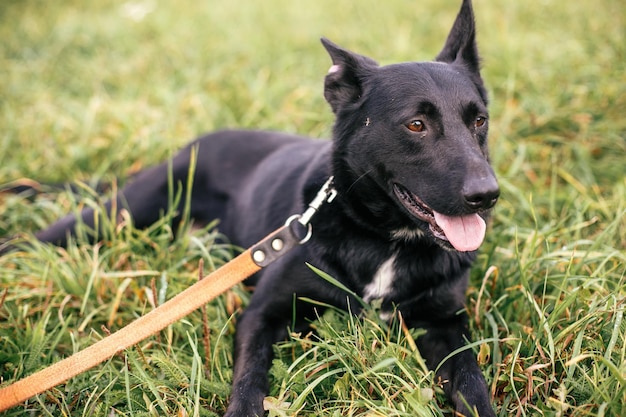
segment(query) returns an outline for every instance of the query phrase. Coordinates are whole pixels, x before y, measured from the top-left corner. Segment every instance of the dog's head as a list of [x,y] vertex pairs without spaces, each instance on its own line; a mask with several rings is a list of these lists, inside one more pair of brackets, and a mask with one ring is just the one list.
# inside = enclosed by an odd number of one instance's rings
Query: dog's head
[[499,188],[488,158],[487,133],[489,123],[487,96],[479,70],[479,58],[475,40],[474,18],[470,0],[465,0],[442,50],[434,62],[411,62],[381,67],[371,59],[345,50],[324,39],[323,43],[332,58],[332,65],[325,79],[325,96],[336,116],[334,131],[335,149],[333,164],[338,190],[344,197],[357,220],[384,229],[394,237],[407,239],[428,237],[445,248],[466,252],[476,250],[484,238],[486,217],[499,196]]

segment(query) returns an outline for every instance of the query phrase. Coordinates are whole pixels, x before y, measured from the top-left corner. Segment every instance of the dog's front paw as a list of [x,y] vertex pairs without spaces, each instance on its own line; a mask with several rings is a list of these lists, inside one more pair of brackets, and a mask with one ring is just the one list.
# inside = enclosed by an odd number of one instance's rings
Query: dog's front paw
[[456,393],[452,398],[452,402],[455,408],[455,415],[469,417],[494,417],[496,416],[488,394],[488,390],[485,381],[480,373],[467,372],[462,376],[462,380],[457,380]]
[[231,403],[223,417],[264,417],[264,411],[262,406],[259,411],[259,409],[255,407],[251,407],[233,406]]
[[231,396],[230,402],[224,417],[263,417],[265,413],[263,405],[264,394],[250,395],[246,395],[242,393],[239,395],[235,395]]
[[464,403],[455,407],[455,416],[460,417],[495,417],[496,415],[494,411],[489,403],[481,405],[475,404],[470,411]]

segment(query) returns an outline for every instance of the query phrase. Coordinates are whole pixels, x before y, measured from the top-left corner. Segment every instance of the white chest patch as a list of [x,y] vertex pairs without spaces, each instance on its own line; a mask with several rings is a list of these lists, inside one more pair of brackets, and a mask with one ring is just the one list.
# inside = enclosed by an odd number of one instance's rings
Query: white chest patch
[[364,301],[369,302],[378,299],[383,298],[390,293],[393,287],[393,283],[395,278],[395,273],[394,264],[396,256],[392,255],[389,259],[382,263],[376,272],[371,282],[364,288],[363,297]]

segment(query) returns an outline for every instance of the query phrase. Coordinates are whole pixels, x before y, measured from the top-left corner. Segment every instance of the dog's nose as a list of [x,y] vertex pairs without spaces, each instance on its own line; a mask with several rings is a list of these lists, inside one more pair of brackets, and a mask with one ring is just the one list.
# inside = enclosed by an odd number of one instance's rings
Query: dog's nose
[[462,191],[465,203],[471,210],[485,210],[494,206],[500,194],[500,190],[495,177],[490,176],[486,178],[477,179],[465,184]]

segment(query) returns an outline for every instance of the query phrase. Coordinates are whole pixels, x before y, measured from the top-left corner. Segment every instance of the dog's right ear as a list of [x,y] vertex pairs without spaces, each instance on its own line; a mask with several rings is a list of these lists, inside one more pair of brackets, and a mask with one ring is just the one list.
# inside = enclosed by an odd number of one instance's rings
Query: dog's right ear
[[349,104],[357,102],[362,95],[363,87],[363,81],[368,74],[374,69],[378,67],[377,63],[371,59],[351,52],[341,48],[325,38],[321,38],[321,42],[328,52],[331,58],[333,64],[330,68],[325,78],[324,96],[331,107],[334,113],[338,113],[341,108]]

